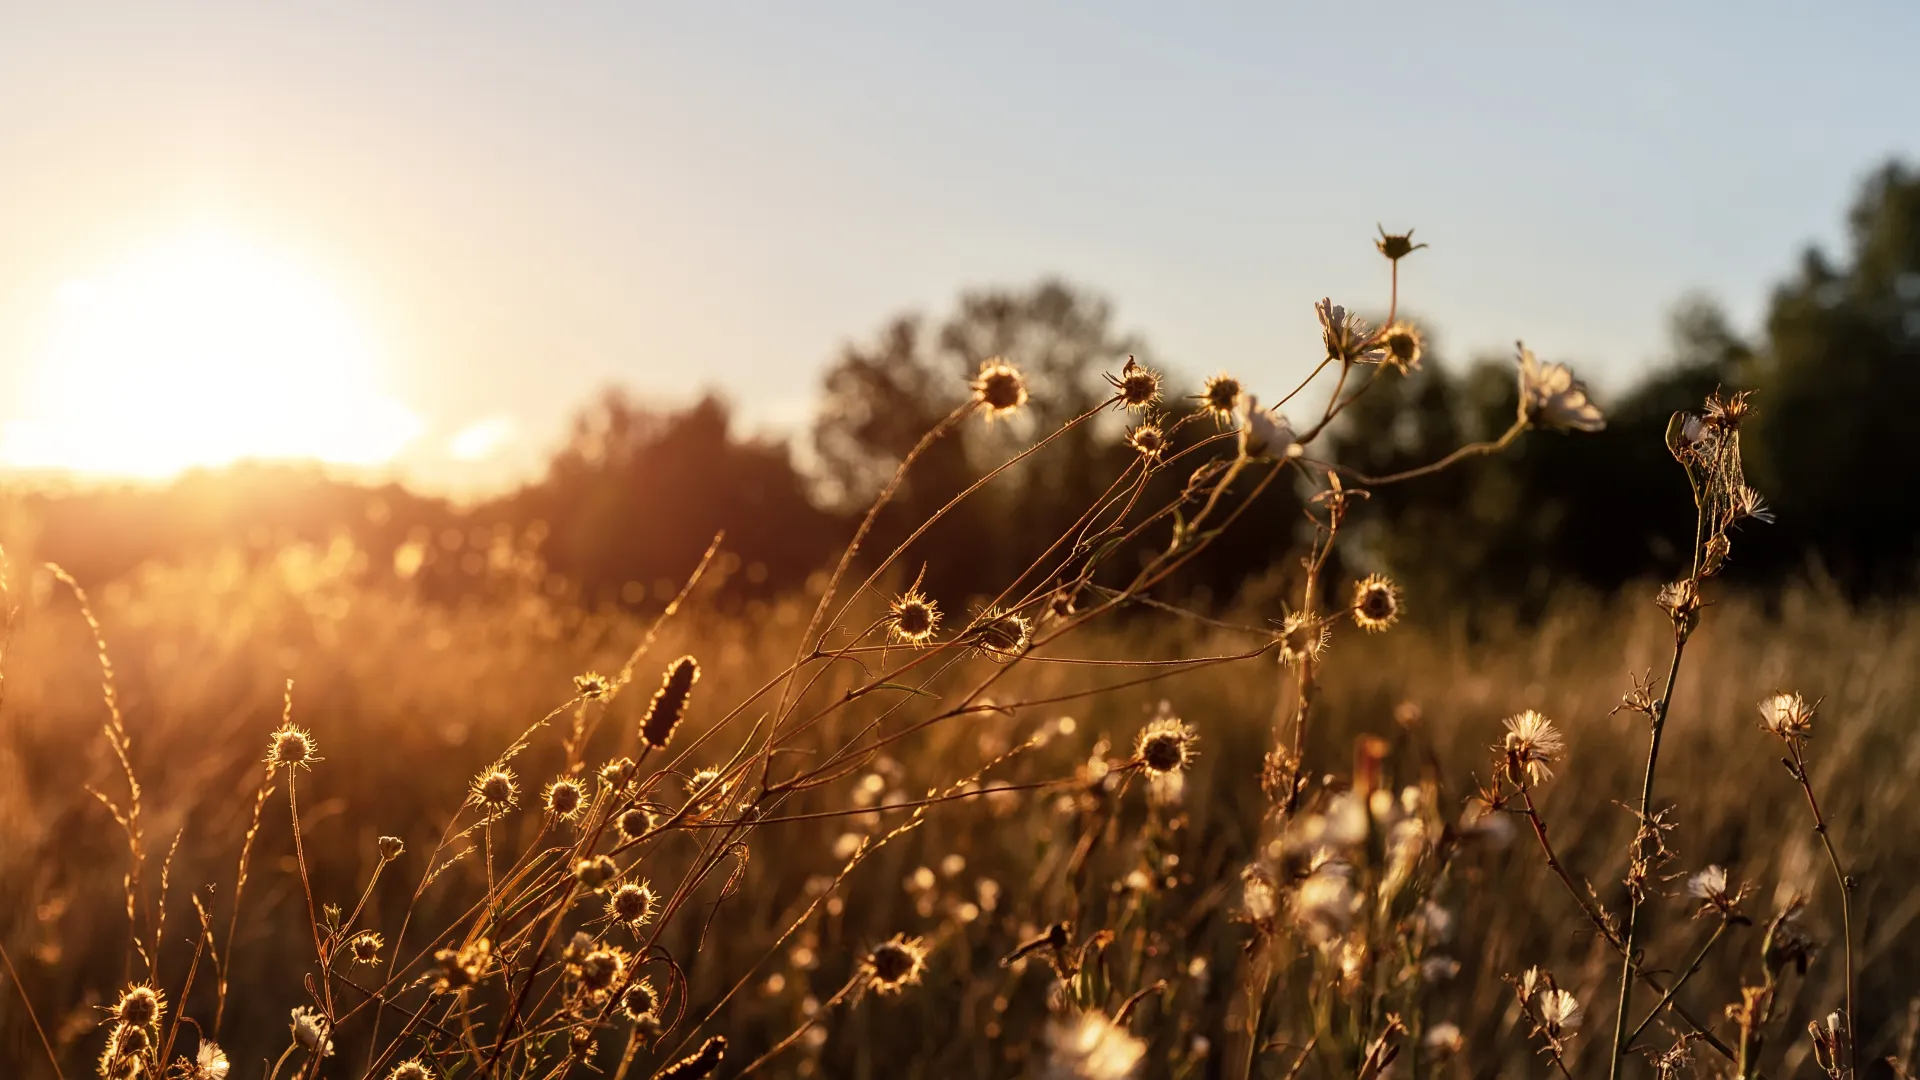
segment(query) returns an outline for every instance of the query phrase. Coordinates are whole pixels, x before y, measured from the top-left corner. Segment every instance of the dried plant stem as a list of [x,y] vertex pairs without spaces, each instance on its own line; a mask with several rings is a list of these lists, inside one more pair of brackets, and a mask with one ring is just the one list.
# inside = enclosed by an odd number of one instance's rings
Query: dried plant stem
[[1839,892],[1843,939],[1844,971],[1844,1003],[1848,1050],[1847,1067],[1849,1071],[1857,1071],[1857,1045],[1854,1008],[1855,962],[1851,924],[1850,899],[1853,883],[1842,867],[1808,775],[1803,751],[1797,742],[1788,741],[1791,759],[1786,762],[1788,769],[1804,792],[1814,824],[1814,829],[1828,858]]
[[26,988],[19,978],[18,972],[4,946],[4,941],[0,939],[0,962],[4,962],[6,969],[21,998],[29,1019],[38,1035],[55,1073],[57,1080],[64,1080],[60,1067],[58,1058],[38,1017]]
[[1730,921],[1723,918],[1715,927],[1712,933],[1697,952],[1684,972],[1665,992],[1660,1000],[1625,1039],[1629,1048],[1674,998],[1687,981],[1698,971],[1707,956],[1724,934]]

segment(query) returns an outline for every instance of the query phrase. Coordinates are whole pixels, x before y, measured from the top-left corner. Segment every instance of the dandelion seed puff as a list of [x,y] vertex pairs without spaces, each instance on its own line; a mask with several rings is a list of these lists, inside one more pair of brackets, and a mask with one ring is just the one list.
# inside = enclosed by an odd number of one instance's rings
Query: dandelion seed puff
[[354,936],[348,943],[348,952],[354,962],[366,966],[377,965],[380,961],[380,956],[385,944],[383,937],[379,933],[371,931],[362,931]]
[[910,589],[892,602],[886,621],[889,633],[899,642],[919,647],[929,641],[937,630],[941,616],[936,603],[928,598],[916,587]]
[[716,1035],[708,1038],[696,1052],[657,1074],[655,1080],[702,1080],[714,1072],[722,1062],[728,1043],[724,1036]]
[[1316,660],[1325,651],[1330,639],[1331,627],[1303,613],[1289,613],[1284,619],[1276,637],[1279,659],[1282,664],[1290,666],[1309,660]]
[[320,759],[316,755],[314,741],[308,732],[289,723],[270,734],[269,751],[266,762],[271,768],[307,768]]
[[1548,718],[1534,710],[1526,710],[1503,721],[1507,731],[1503,747],[1510,779],[1519,784],[1523,773],[1530,783],[1537,785],[1551,779],[1553,774],[1550,766],[1565,753],[1565,740]]
[[1417,328],[1407,322],[1397,322],[1385,329],[1381,336],[1385,361],[1397,368],[1404,374],[1418,369],[1423,353],[1423,339]]
[[1352,613],[1357,626],[1370,633],[1380,632],[1395,624],[1401,613],[1399,589],[1387,576],[1375,573],[1355,583]]
[[1816,707],[1808,703],[1798,694],[1782,692],[1771,695],[1759,704],[1764,729],[1790,743],[1803,742],[1811,736],[1811,724]]
[[330,1035],[330,1027],[324,1016],[315,1010],[302,1006],[290,1010],[291,1032],[294,1043],[301,1049],[314,1056],[323,1058],[332,1054],[333,1044]]
[[560,820],[571,820],[578,816],[586,801],[585,789],[579,781],[569,777],[561,777],[551,782],[544,791],[543,800],[546,810]]
[[628,882],[616,887],[606,905],[606,911],[609,916],[635,930],[651,921],[654,916],[657,898],[650,884],[645,882]]
[[642,725],[641,736],[646,745],[656,749],[665,748],[685,714],[692,688],[699,678],[700,670],[696,659],[689,655],[678,659],[667,669],[661,686],[652,699]]
[[1588,397],[1587,389],[1564,364],[1542,364],[1524,344],[1518,344],[1519,419],[1528,426],[1591,432],[1603,429],[1605,424],[1603,413]]
[[1126,435],[1126,443],[1144,459],[1150,462],[1157,460],[1166,449],[1168,444],[1167,437],[1160,426],[1153,422],[1144,422],[1131,428]]
[[1195,729],[1177,717],[1163,716],[1151,722],[1139,734],[1136,740],[1134,758],[1153,776],[1157,777],[1187,769],[1194,757],[1193,744],[1199,739]]
[[220,1046],[212,1040],[203,1037],[200,1042],[193,1062],[188,1073],[189,1080],[227,1080],[230,1069],[230,1062],[226,1054]]
[[433,1075],[428,1066],[417,1057],[397,1064],[388,1074],[387,1080],[433,1080]]
[[654,1019],[658,1004],[657,995],[649,980],[641,979],[631,983],[621,996],[620,1009],[631,1020],[637,1023]]
[[498,818],[515,807],[518,799],[518,786],[516,777],[510,769],[503,767],[494,767],[479,774],[472,783],[469,801],[480,809],[483,815],[489,819]]
[[652,829],[655,823],[654,815],[645,809],[636,807],[622,812],[616,819],[617,830],[621,839],[629,841],[640,839]]
[[1209,378],[1204,382],[1199,398],[1206,413],[1223,426],[1231,423],[1243,404],[1244,390],[1238,379],[1221,372]]
[[918,982],[925,966],[926,950],[922,938],[897,934],[892,938],[874,947],[865,959],[863,965],[870,987],[882,994],[897,993],[907,986]]
[[1138,410],[1148,408],[1160,399],[1161,377],[1157,372],[1140,364],[1130,355],[1119,376],[1107,375],[1102,376],[1115,391],[1115,400],[1126,408]]
[[156,1024],[165,1012],[165,997],[164,993],[144,983],[128,985],[109,1012],[114,1020],[132,1027],[141,1028]]
[[994,357],[982,361],[978,374],[970,385],[975,401],[984,407],[990,420],[1007,416],[1024,405],[1028,399],[1028,391],[1024,378],[1018,370],[1003,358]]
[[573,677],[577,695],[585,700],[596,700],[606,697],[611,691],[611,680],[595,671],[589,671],[583,674]]
[[380,858],[385,861],[392,861],[398,858],[405,850],[404,841],[400,838],[392,836],[380,836],[377,843]]
[[1048,1053],[1044,1080],[1130,1080],[1138,1075],[1148,1046],[1099,1010],[1077,1011],[1065,1018],[1049,1021],[1045,1036]]
[[1711,865],[1689,877],[1687,884],[1687,891],[1690,896],[1707,901],[1717,901],[1726,897],[1728,881],[1727,870],[1717,865]]
[[1565,989],[1552,988],[1541,991],[1536,999],[1536,1004],[1541,1016],[1543,1025],[1551,1036],[1556,1036],[1577,1029],[1583,1017],[1583,1008],[1573,994]]

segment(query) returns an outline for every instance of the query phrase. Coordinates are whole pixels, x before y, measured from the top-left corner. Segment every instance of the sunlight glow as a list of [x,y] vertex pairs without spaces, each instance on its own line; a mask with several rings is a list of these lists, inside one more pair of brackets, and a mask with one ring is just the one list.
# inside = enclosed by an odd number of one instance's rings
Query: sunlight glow
[[195,466],[216,466],[242,459],[313,459],[338,464],[369,465],[387,462],[415,436],[420,418],[380,391],[381,359],[361,320],[330,288],[287,256],[220,231],[203,228],[157,244],[100,273],[61,287],[23,400],[8,410],[13,419],[0,426],[0,465],[102,476],[163,478]]

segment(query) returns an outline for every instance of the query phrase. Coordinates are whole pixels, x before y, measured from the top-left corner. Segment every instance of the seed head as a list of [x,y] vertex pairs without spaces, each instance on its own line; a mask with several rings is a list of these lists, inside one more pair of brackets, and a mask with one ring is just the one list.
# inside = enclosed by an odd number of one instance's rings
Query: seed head
[[1025,651],[1030,641],[1031,624],[1024,616],[1013,612],[1001,612],[996,609],[988,609],[971,635],[977,651],[984,655],[997,659],[1014,657]]
[[1759,706],[1764,728],[1790,744],[1803,744],[1811,736],[1811,723],[1818,703],[1808,704],[1799,694],[1780,692],[1772,695],[1762,701]]
[[611,680],[595,671],[589,671],[573,678],[577,696],[585,700],[597,700],[605,697],[610,693],[612,685]]
[[618,875],[617,864],[606,854],[597,854],[591,857],[579,860],[574,866],[574,874],[577,880],[590,888],[597,889]]
[[307,768],[320,759],[316,756],[314,742],[305,730],[288,723],[270,735],[270,747],[266,762],[271,768]]
[[990,420],[1007,416],[1024,405],[1029,397],[1024,378],[1019,371],[1003,358],[994,357],[983,361],[976,377],[970,384],[974,400],[984,406]]
[[603,784],[615,791],[624,790],[637,776],[637,764],[629,758],[621,757],[608,762],[600,769],[599,776]]
[[1591,432],[1603,429],[1605,424],[1603,413],[1589,398],[1586,388],[1563,363],[1542,364],[1523,343],[1518,343],[1519,417],[1527,426]]
[[1423,352],[1423,340],[1419,331],[1411,323],[1397,322],[1382,331],[1382,339],[1385,349],[1385,361],[1398,369],[1403,375],[1419,368]]
[[355,963],[370,966],[380,963],[380,954],[385,944],[383,937],[378,932],[362,931],[354,936],[348,943],[348,951]]
[[146,984],[132,984],[126,988],[110,1011],[111,1018],[120,1023],[135,1028],[144,1028],[158,1023],[165,1010],[165,997],[162,992]]
[[1102,377],[1115,389],[1115,400],[1128,409],[1145,409],[1157,402],[1160,396],[1161,378],[1157,372],[1140,364],[1130,355],[1119,376],[1109,374]]
[[643,882],[626,882],[617,887],[607,902],[606,911],[610,917],[626,925],[631,929],[636,929],[651,921],[655,913],[657,898],[650,884]]
[[635,807],[623,811],[616,820],[617,829],[622,840],[636,840],[645,835],[655,824],[654,816],[644,808]]
[[643,978],[630,984],[621,996],[620,1008],[631,1021],[644,1022],[654,1018],[658,1005],[658,997],[650,982]]
[[301,1049],[316,1057],[327,1057],[334,1051],[330,1035],[330,1026],[324,1016],[315,1010],[304,1006],[291,1009],[291,1032],[293,1040]]
[[1133,427],[1128,431],[1126,442],[1144,459],[1149,462],[1157,460],[1167,447],[1167,438],[1161,427],[1155,422],[1147,421]]
[[1207,379],[1199,396],[1205,411],[1223,426],[1231,422],[1243,404],[1244,390],[1239,380],[1222,372]]
[[387,1080],[433,1080],[433,1075],[428,1066],[416,1057],[397,1064],[388,1075]]
[[402,839],[392,836],[381,836],[377,843],[379,853],[382,860],[387,861],[392,861],[398,858],[405,850],[405,845]]
[[500,817],[517,805],[518,789],[516,777],[511,770],[502,766],[491,768],[476,776],[471,787],[469,801],[480,809],[488,820]]
[[1195,756],[1193,746],[1199,738],[1194,728],[1174,716],[1163,716],[1153,721],[1138,734],[1134,757],[1151,776],[1159,777],[1187,769]]
[[892,938],[874,947],[865,959],[864,965],[870,986],[882,994],[898,992],[908,985],[918,982],[924,969],[926,950],[921,938],[897,934]]
[[936,603],[925,596],[917,587],[910,589],[892,603],[886,621],[890,635],[902,643],[917,646],[927,643],[937,630],[941,616]]
[[1750,391],[1740,391],[1724,397],[1716,390],[1705,399],[1703,420],[1705,424],[1725,430],[1735,430],[1753,411]]
[[590,991],[603,991],[614,985],[624,973],[626,966],[626,956],[619,948],[600,948],[591,951],[579,962],[578,971],[581,984]]
[[230,1061],[221,1047],[211,1039],[203,1037],[200,1041],[193,1062],[187,1071],[187,1080],[227,1080],[230,1069]]
[[1289,613],[1282,622],[1276,638],[1281,664],[1290,666],[1318,658],[1324,651],[1330,639],[1331,628],[1301,612]]
[[492,964],[491,941],[486,938],[481,938],[459,949],[445,948],[435,952],[436,976],[433,988],[436,993],[461,993],[477,984],[489,974]]
[[560,777],[551,782],[544,791],[543,800],[546,810],[559,820],[571,820],[578,815],[587,800],[585,790],[581,782],[571,777]]
[[1494,748],[1503,752],[1507,775],[1515,785],[1544,783],[1552,777],[1551,764],[1565,753],[1565,741],[1551,721],[1538,711],[1528,709],[1503,721],[1507,731],[1503,746]]
[[1394,624],[1400,616],[1401,608],[1398,587],[1386,576],[1374,573],[1355,583],[1353,606],[1353,615],[1356,625],[1370,633],[1383,631]]
[[1382,362],[1386,354],[1380,335],[1363,320],[1343,307],[1325,298],[1314,306],[1322,328],[1323,340],[1329,358],[1345,365]]
[[1544,1028],[1549,1036],[1556,1038],[1577,1028],[1583,1016],[1583,1008],[1571,992],[1560,988],[1553,988],[1540,991],[1535,1000]]
[[656,749],[664,748],[684,716],[692,688],[701,673],[695,657],[688,655],[680,658],[670,665],[663,677],[662,685],[652,698],[641,728],[641,738],[645,744]]
[[1412,243],[1413,228],[1402,234],[1387,234],[1382,226],[1377,225],[1381,237],[1374,242],[1382,255],[1395,262],[1413,252],[1428,247],[1425,243]]
[[1240,452],[1243,457],[1258,457],[1269,454],[1290,458],[1295,452],[1294,433],[1288,418],[1274,410],[1260,408],[1255,397],[1248,395],[1243,400],[1243,415],[1239,417],[1239,432]]

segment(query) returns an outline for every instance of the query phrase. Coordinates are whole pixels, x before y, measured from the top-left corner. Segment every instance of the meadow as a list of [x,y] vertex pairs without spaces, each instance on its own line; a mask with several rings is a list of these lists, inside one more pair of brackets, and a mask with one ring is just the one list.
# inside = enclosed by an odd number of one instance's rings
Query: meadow
[[[544,590],[538,556],[503,541],[472,569],[489,584],[456,601],[420,595],[411,561],[374,557],[350,543],[267,545],[140,571],[87,592],[51,566],[12,565],[0,721],[0,1051],[17,1075],[132,1077],[745,1076],[920,1077],[1846,1076],[1905,1069],[1920,1018],[1914,709],[1920,629],[1909,606],[1861,607],[1812,587],[1748,597],[1735,586],[1741,530],[1768,517],[1739,469],[1744,396],[1716,396],[1669,428],[1668,447],[1696,494],[1690,565],[1607,598],[1567,590],[1540,617],[1423,608],[1384,574],[1350,575],[1331,554],[1368,489],[1411,482],[1530,437],[1575,437],[1603,422],[1568,369],[1518,354],[1519,410],[1508,432],[1393,476],[1367,476],[1314,458],[1314,439],[1361,393],[1419,363],[1417,335],[1322,304],[1329,400],[1317,422],[1296,428],[1217,376],[1179,418],[1155,412],[1176,391],[1131,361],[1111,375],[1112,397],[1014,452],[948,507],[1102,414],[1125,413],[1133,459],[1028,570],[991,598],[928,596],[904,544],[848,553],[790,596],[733,610],[719,599],[739,564],[718,540],[665,609],[587,608]],[[1297,556],[1229,602],[1191,611],[1159,590],[1274,484],[1298,485],[1308,517]],[[945,433],[1019,414],[1028,390],[1016,366],[989,359],[958,406],[900,462],[900,477]]]

